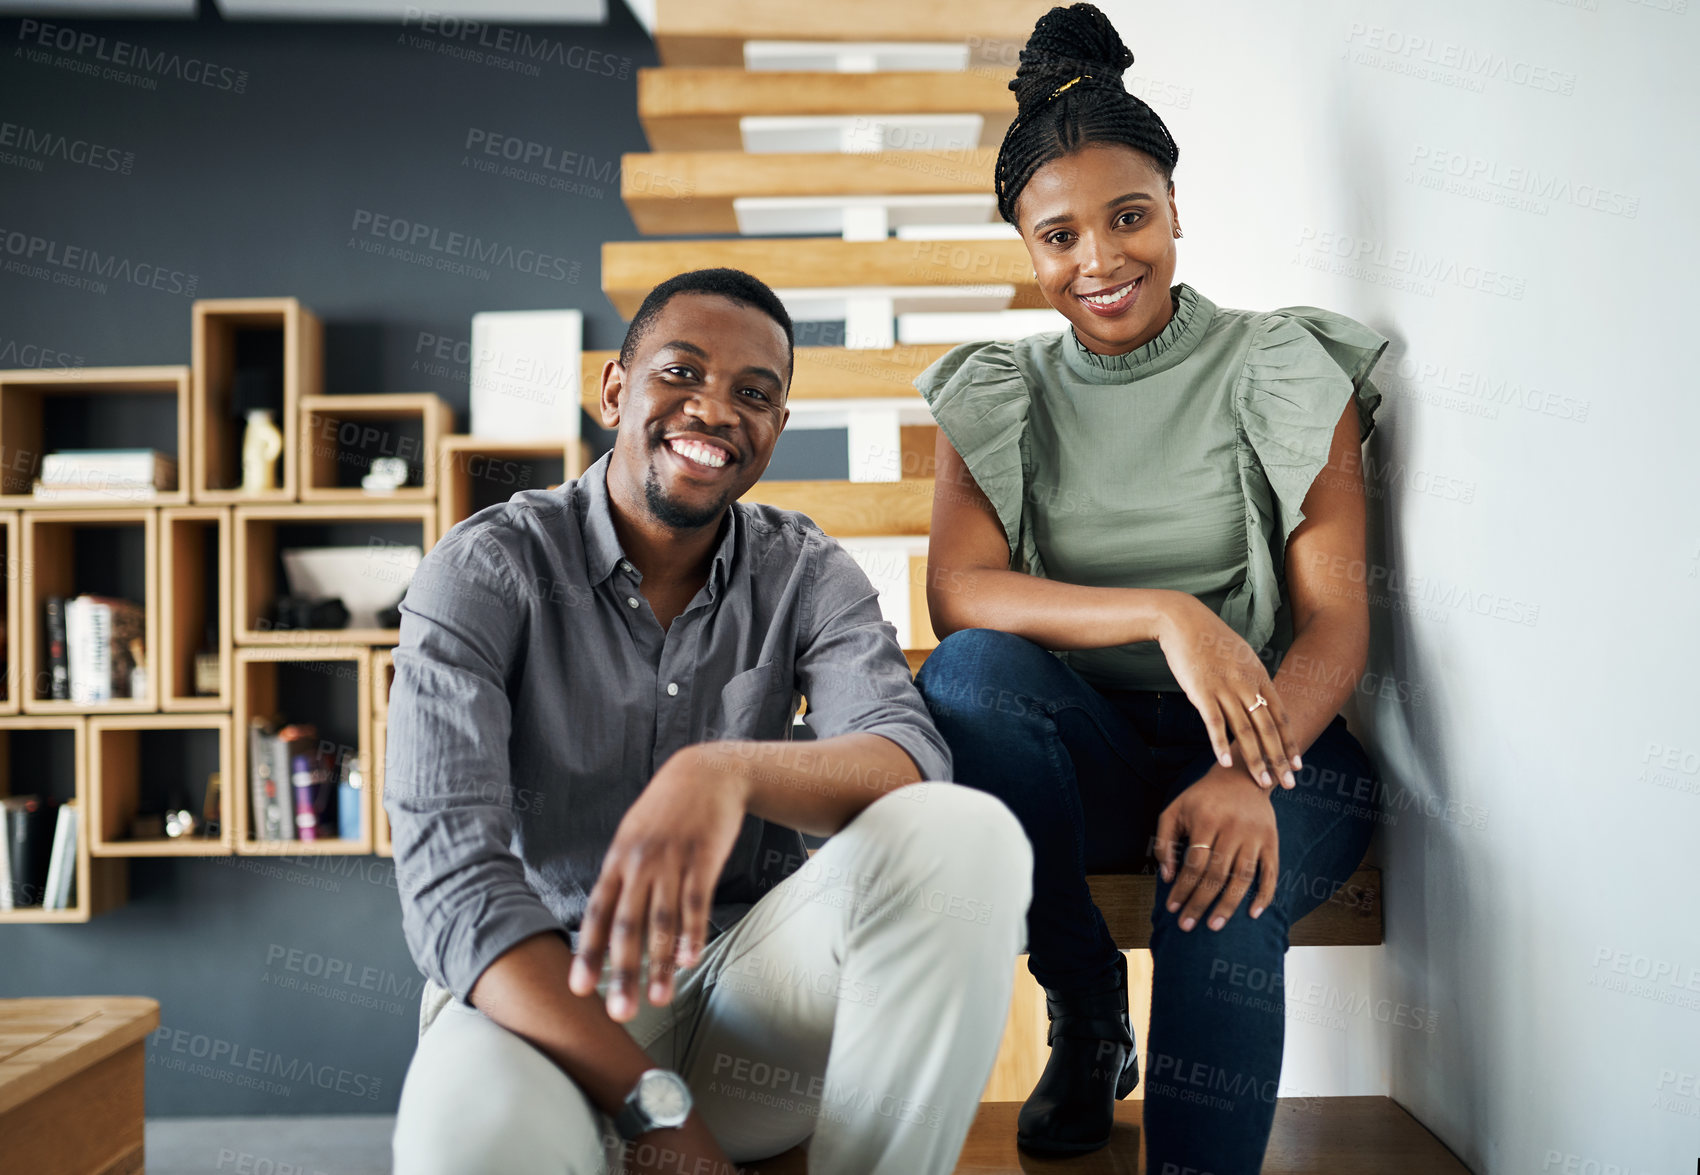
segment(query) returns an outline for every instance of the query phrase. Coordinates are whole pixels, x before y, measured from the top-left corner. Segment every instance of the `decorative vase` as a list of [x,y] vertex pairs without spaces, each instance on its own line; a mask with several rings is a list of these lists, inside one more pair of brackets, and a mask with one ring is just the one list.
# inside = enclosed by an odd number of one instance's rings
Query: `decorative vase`
[[283,438],[268,409],[250,409],[247,414],[247,423],[244,436],[242,465],[243,469],[242,489],[244,493],[258,493],[278,489],[276,462],[282,452]]

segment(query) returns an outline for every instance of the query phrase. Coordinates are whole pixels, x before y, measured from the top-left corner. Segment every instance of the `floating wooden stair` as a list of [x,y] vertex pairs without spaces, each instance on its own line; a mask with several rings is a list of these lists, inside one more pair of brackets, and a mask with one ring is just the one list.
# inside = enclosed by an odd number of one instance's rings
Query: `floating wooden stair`
[[883,482],[855,482],[831,480],[760,481],[741,499],[803,512],[832,537],[847,539],[860,536],[925,535],[929,532],[934,486],[932,478],[917,478]]
[[[840,291],[852,295],[856,288],[910,290],[964,287],[962,305],[939,304],[936,309],[1045,308],[1025,248],[1019,240],[919,241],[904,240],[852,241],[829,238],[608,242],[602,246],[602,286],[619,313],[629,320],[652,288],[680,272],[709,267],[733,267],[754,274],[784,297],[792,291]],[[1007,299],[996,293],[996,287],[1010,287],[1013,292]],[[794,318],[810,318],[789,304]]]
[[[1387,1097],[1279,1098],[1262,1175],[1469,1175],[1468,1169],[1400,1105]],[[1068,1159],[1041,1159],[1018,1151],[1014,1142],[1019,1102],[983,1102],[954,1170],[989,1175],[1146,1175],[1142,1139],[1143,1101],[1132,1099],[1117,1104],[1115,1129],[1110,1145],[1095,1153]],[[751,1166],[752,1175],[804,1175],[807,1169],[806,1152],[796,1150]]]
[[915,4],[906,0],[859,0],[855,5],[799,3],[795,0],[658,0],[653,36],[662,62],[669,66],[743,66],[745,42],[756,38],[791,41],[854,42],[885,41],[967,43],[971,60],[1005,64],[1013,75],[1015,55],[1048,5],[1027,0],[977,0],[972,4]]
[[740,232],[734,200],[754,198],[971,195],[990,197],[996,152],[982,149],[969,152],[889,151],[866,153],[747,153],[731,150],[637,153],[622,156],[622,197],[639,230],[646,235]]
[[[795,354],[795,368],[787,399],[795,411],[798,401],[825,401],[882,398],[921,402],[912,380],[950,349],[949,344],[904,345],[889,349],[850,349],[834,347],[797,347]],[[603,364],[618,357],[617,351],[590,351],[583,354],[581,383],[584,409],[594,421],[597,417]]]
[[[932,115],[978,115],[982,121],[978,146],[996,148],[1015,114],[1015,102],[1004,78],[981,72],[901,72],[857,74],[729,69],[658,68],[638,71],[638,114],[653,151],[743,151],[746,145],[741,120],[750,117],[860,117]],[[935,147],[936,143],[905,143],[912,147]]]

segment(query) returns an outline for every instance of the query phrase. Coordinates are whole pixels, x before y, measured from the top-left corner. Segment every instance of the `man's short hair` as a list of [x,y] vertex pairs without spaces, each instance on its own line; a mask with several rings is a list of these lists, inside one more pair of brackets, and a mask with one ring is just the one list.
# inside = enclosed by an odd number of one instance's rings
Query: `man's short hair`
[[787,344],[788,364],[786,383],[788,388],[794,360],[794,331],[792,321],[783,304],[766,284],[746,272],[734,268],[719,267],[695,270],[677,275],[656,286],[645,298],[630,323],[619,356],[621,365],[629,367],[635,358],[636,348],[652,325],[654,319],[675,295],[696,293],[717,295],[764,312],[783,328]]

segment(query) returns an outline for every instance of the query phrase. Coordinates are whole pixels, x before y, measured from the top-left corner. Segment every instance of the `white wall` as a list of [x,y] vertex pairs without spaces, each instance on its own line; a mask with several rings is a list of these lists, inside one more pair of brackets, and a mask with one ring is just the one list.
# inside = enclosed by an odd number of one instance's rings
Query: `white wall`
[[1700,0],[1229,0],[1173,5],[1111,0],[1106,6],[1138,58],[1129,78],[1169,123],[1180,145],[1181,276],[1224,306],[1320,305],[1356,315],[1397,340],[1378,377],[1388,397],[1369,451],[1375,642],[1370,668],[1395,696],[1363,700],[1359,728],[1384,768],[1392,814],[1379,842],[1386,870],[1387,946],[1370,952],[1293,951],[1288,974],[1425,1012],[1421,1029],[1357,1014],[1344,1030],[1300,1023],[1294,1012],[1283,1092],[1390,1092],[1479,1172],[1668,1175],[1700,1159],[1700,853],[1700,477],[1694,311],[1700,216]]

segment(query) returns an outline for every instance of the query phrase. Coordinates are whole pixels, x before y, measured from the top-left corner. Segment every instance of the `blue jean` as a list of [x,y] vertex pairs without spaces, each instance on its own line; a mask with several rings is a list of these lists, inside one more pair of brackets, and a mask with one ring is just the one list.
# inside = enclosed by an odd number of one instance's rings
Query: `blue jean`
[[[1183,692],[1099,691],[1053,655],[1027,639],[996,630],[970,629],[953,633],[927,658],[916,682],[953,754],[956,780],[1000,797],[1018,817],[1034,848],[1033,900],[1028,914],[1029,968],[1041,986],[1060,991],[1100,985],[1114,976],[1116,945],[1087,890],[1087,873],[1150,871],[1157,814],[1216,762],[1205,725]],[[1367,754],[1338,715],[1303,754],[1296,787],[1272,792],[1279,839],[1277,897],[1256,921],[1244,901],[1221,931],[1209,931],[1204,919],[1189,933],[1166,908],[1169,886],[1159,878],[1152,917],[1153,991],[1144,1065],[1146,1155],[1150,1175],[1190,1171],[1223,1175],[1258,1172],[1272,1125],[1284,1040],[1284,959],[1291,924],[1327,899],[1360,865],[1374,825],[1378,776]]]

